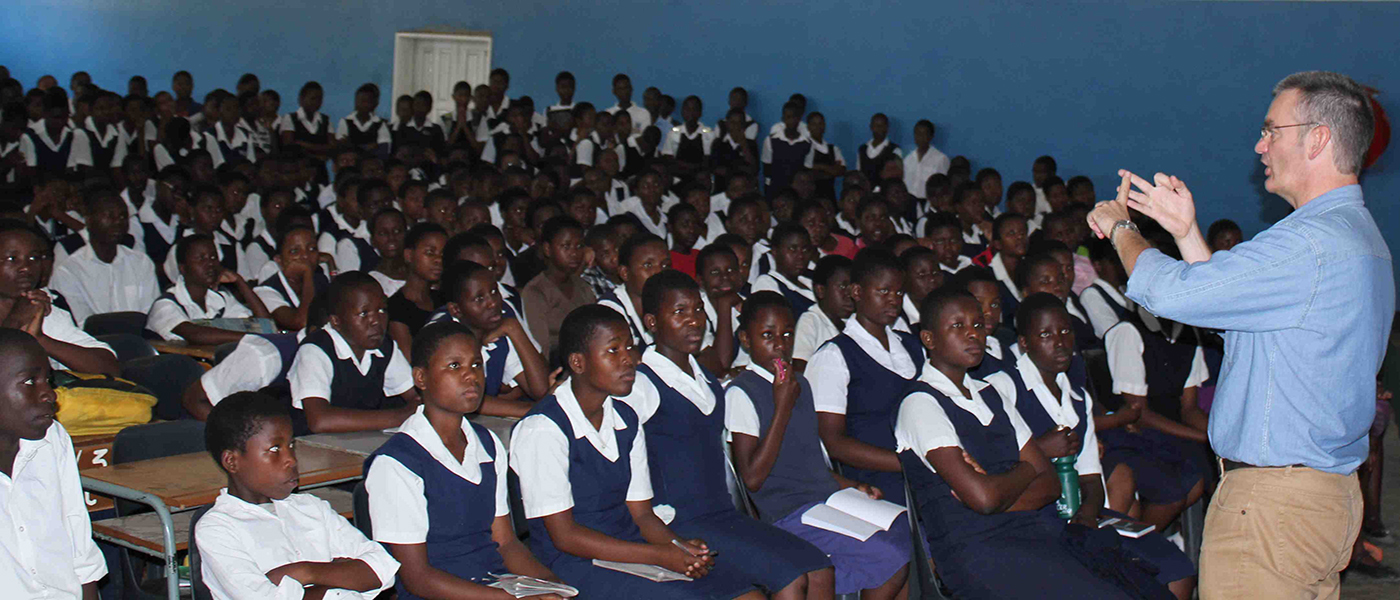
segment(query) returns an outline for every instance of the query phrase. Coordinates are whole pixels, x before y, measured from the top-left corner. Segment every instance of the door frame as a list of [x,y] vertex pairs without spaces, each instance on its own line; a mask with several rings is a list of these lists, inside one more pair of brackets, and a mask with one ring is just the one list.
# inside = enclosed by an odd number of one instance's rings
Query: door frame
[[400,96],[406,93],[414,93],[408,90],[412,77],[415,45],[422,40],[440,40],[484,42],[486,50],[488,73],[491,67],[493,52],[493,38],[491,32],[481,31],[467,31],[451,33],[420,31],[401,31],[395,33],[392,84],[392,94],[387,100],[390,114],[392,117],[394,101]]

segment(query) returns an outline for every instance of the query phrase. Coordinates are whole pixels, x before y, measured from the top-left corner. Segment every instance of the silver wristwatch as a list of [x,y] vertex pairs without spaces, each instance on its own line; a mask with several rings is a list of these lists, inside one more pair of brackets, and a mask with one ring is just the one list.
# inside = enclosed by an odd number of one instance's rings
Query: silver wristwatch
[[1108,234],[1108,239],[1114,246],[1116,249],[1117,245],[1116,240],[1114,236],[1119,229],[1127,229],[1132,231],[1141,235],[1141,232],[1138,226],[1130,220],[1124,219],[1116,222]]

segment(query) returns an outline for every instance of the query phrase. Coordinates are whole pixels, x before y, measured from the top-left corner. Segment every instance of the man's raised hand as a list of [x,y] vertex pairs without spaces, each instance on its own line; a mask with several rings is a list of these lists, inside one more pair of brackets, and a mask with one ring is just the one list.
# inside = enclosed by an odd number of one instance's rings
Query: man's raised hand
[[1193,196],[1184,183],[1178,178],[1161,173],[1155,173],[1153,182],[1149,182],[1134,174],[1125,170],[1120,170],[1119,174],[1130,180],[1132,185],[1137,190],[1129,190],[1127,194],[1128,207],[1140,212],[1157,222],[1177,239],[1185,238],[1196,225]]

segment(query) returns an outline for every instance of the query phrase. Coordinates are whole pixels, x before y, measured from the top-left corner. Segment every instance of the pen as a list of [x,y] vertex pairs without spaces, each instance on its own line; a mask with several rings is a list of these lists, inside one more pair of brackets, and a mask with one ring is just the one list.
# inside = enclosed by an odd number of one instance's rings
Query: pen
[[713,558],[718,556],[718,551],[710,550],[703,554],[697,554],[691,551],[687,546],[677,539],[673,539],[672,543],[694,557],[708,556]]

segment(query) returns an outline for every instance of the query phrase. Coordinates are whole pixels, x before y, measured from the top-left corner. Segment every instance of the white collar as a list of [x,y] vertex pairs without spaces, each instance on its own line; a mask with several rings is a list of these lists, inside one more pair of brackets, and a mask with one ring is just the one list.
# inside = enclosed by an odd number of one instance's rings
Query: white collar
[[354,356],[353,350],[341,334],[331,325],[327,324],[324,328],[328,333],[335,351],[337,360],[350,360],[362,374],[367,373],[370,367],[373,358],[384,356],[383,352],[376,348],[367,349],[363,358],[358,360]]
[[842,331],[847,335],[869,356],[886,369],[905,378],[912,378],[917,370],[914,357],[911,357],[903,345],[899,336],[892,327],[886,327],[885,332],[889,347],[888,351],[858,321],[854,313],[846,322]]
[[467,443],[463,459],[460,463],[445,446],[438,434],[424,414],[424,407],[420,404],[414,413],[399,426],[399,431],[408,435],[433,457],[439,463],[450,471],[473,484],[479,484],[482,479],[482,464],[492,463],[493,459],[486,451],[484,444],[469,421],[463,417],[461,427],[466,437]]
[[1070,315],[1084,322],[1088,322],[1086,316],[1079,311],[1072,297],[1067,297],[1064,303],[1067,311]]
[[1003,356],[1003,351],[1000,340],[993,335],[986,335],[986,353],[997,359],[1001,359]]
[[686,132],[686,125],[683,123],[672,127],[672,133],[678,133],[688,139],[693,139],[696,137],[708,135],[713,131],[707,126],[697,122],[695,132]]
[[795,138],[789,138],[785,135],[786,129],[780,122],[777,129],[769,137],[780,140],[789,144],[797,144],[806,141],[810,142],[808,135],[799,125],[798,129],[798,136]]
[[303,108],[299,107],[295,113],[296,117],[301,120],[302,124],[309,132],[316,133],[319,129],[321,113],[317,112],[307,116]]
[[752,371],[759,376],[765,381],[769,383],[773,383],[775,379],[775,376],[772,372],[756,363],[751,363],[745,366],[748,370]]
[[641,362],[651,368],[663,382],[679,392],[700,410],[705,415],[711,414],[716,406],[717,398],[705,380],[703,372],[693,356],[686,356],[694,376],[687,374],[668,358],[664,356],[653,345],[643,353]]
[[1026,387],[1031,391],[1050,417],[1057,425],[1074,429],[1079,423],[1079,415],[1074,411],[1073,401],[1083,402],[1084,399],[1075,394],[1065,373],[1056,374],[1055,381],[1061,392],[1059,399],[1053,396],[1044,382],[1041,373],[1027,353],[1022,353],[1018,355],[1016,367]]
[[1005,285],[1012,294],[1017,300],[1021,300],[1021,295],[1014,281],[1014,279],[1005,266],[1000,251],[993,256],[990,262],[990,266],[996,279]]
[[873,143],[873,139],[865,144],[865,153],[868,158],[874,158],[879,155],[890,142],[890,140],[887,136],[881,143],[877,145]]
[[910,150],[908,157],[913,157],[916,162],[921,164],[930,159],[943,156],[943,153],[930,144],[926,152],[920,157],[917,146]]
[[1091,285],[1098,288],[1102,292],[1113,302],[1124,308],[1130,308],[1130,301],[1123,295],[1122,291],[1117,288],[1108,282],[1100,278],[1096,278]]
[[653,341],[652,335],[646,330],[642,317],[637,312],[626,289],[625,284],[620,284],[615,289],[617,299],[623,310],[624,314],[640,334],[642,339],[638,341],[644,344],[650,345]]
[[955,267],[948,267],[940,262],[939,266],[941,270],[947,273],[954,274],[972,265],[972,260],[966,256],[958,255],[958,265]]
[[615,432],[627,429],[627,423],[617,414],[615,406],[616,399],[609,397],[604,401],[602,407],[603,415],[600,426],[597,430],[584,414],[572,389],[571,383],[567,382],[555,390],[555,398],[568,419],[573,430],[573,439],[587,439],[592,446],[610,462],[616,462],[621,455]]
[[906,316],[910,323],[921,323],[921,314],[919,308],[914,302],[909,295],[906,294],[903,298],[903,308]]
[[345,118],[348,122],[359,130],[363,131],[376,124],[382,122],[382,118],[378,115],[374,113],[370,113],[368,120],[364,122],[360,122],[357,117],[357,112],[353,112]]
[[971,398],[966,397],[948,377],[930,365],[924,368],[918,379],[950,398],[955,405],[975,416],[982,425],[986,426],[993,420],[994,414],[981,395],[982,390],[990,386],[986,382],[974,379],[969,375],[965,373],[962,384],[970,393]]
[[57,141],[52,140],[49,136],[47,127],[43,126],[42,121],[40,121],[40,125],[33,129],[37,138],[52,150],[56,151],[74,131],[73,127],[69,125],[65,125],[61,131]]
[[300,307],[300,302],[299,295],[290,282],[285,276],[285,274],[275,260],[269,260],[267,264],[271,265],[275,270],[275,276],[280,282],[284,292],[290,305],[294,307]]
[[190,319],[217,318],[222,315],[228,304],[227,300],[217,288],[207,289],[205,296],[205,305],[201,306],[192,298],[182,277],[172,287],[171,292],[175,300],[185,311]]
[[774,268],[770,270],[767,274],[780,283],[807,299],[815,303],[816,301],[811,280],[805,276],[799,276],[798,280],[801,285],[807,287],[801,287],[785,277]]
[[231,138],[225,130],[222,122],[216,122],[213,129],[216,142],[220,142],[235,148],[246,144],[249,140],[244,130],[234,126],[234,133]]
[[108,124],[104,131],[99,132],[94,119],[90,115],[85,121],[85,129],[95,136],[100,145],[105,146],[112,138],[121,135],[114,124]]

